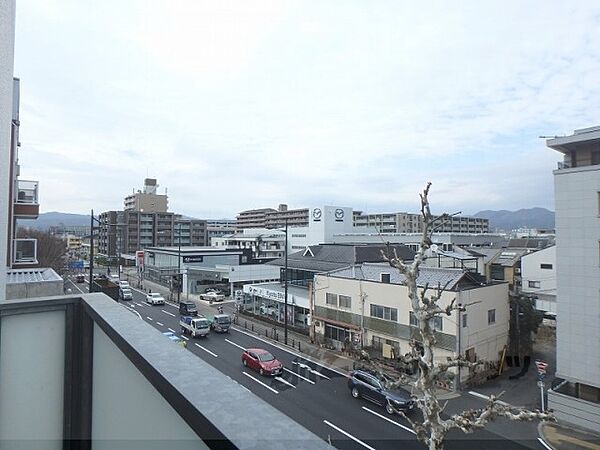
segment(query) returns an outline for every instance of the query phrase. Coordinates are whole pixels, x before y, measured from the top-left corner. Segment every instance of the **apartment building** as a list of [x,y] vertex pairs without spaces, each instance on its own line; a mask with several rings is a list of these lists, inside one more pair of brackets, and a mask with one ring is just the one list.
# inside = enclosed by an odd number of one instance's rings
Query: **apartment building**
[[253,229],[245,229],[232,234],[213,238],[213,247],[249,248],[252,252],[253,258],[259,261],[267,261],[284,256],[285,252],[285,232],[279,230],[251,228]]
[[[407,212],[389,213],[363,214],[362,212],[356,212],[353,216],[354,226],[358,228],[373,228],[381,233],[418,233],[422,232],[423,226],[423,219],[421,214],[405,213]],[[489,233],[489,223],[488,219],[463,216],[452,216],[442,220],[440,219],[435,228],[436,232],[461,233]]]
[[158,184],[156,179],[146,178],[144,181],[144,185],[143,190],[139,190],[130,195],[126,196],[124,200],[124,211],[136,211],[150,213],[163,213],[168,211],[168,196],[165,194],[158,194],[157,192]]
[[[341,348],[352,343],[357,346],[367,346],[380,351],[385,358],[410,352],[410,340],[420,340],[417,320],[413,313],[404,276],[385,263],[363,263],[330,272],[315,275],[314,288],[314,313],[315,333],[318,338]],[[470,305],[466,312],[455,311],[449,316],[435,318],[436,338],[435,359],[441,363],[448,357],[465,356],[469,361],[483,360],[491,362],[499,362],[502,351],[508,343],[509,319],[508,285],[504,283],[484,283],[479,275],[465,270],[422,267],[417,282],[418,287],[431,286],[445,286],[439,304],[443,309],[455,299],[456,304]],[[464,382],[468,376],[467,371],[462,371],[459,378]]]
[[558,163],[558,169],[554,171],[556,230],[556,275],[557,357],[556,375],[566,381],[548,392],[549,404],[559,420],[596,430],[600,429],[600,353],[597,346],[600,341],[600,269],[600,126],[576,130],[572,135],[547,140],[545,145],[563,154],[563,161]]
[[552,245],[543,249],[524,255],[521,259],[521,291],[525,294],[530,295],[535,298],[536,309],[543,312],[548,316],[556,316],[556,246]]
[[240,212],[237,216],[236,221],[236,229],[241,230],[247,228],[284,228],[287,220],[288,226],[293,227],[307,226],[309,222],[309,208],[293,209],[288,209],[287,204],[280,204],[277,209],[270,208],[254,209]]
[[235,233],[236,231],[236,220],[232,219],[206,219],[207,233],[207,245],[211,246],[215,244],[213,244],[213,239],[216,238]]

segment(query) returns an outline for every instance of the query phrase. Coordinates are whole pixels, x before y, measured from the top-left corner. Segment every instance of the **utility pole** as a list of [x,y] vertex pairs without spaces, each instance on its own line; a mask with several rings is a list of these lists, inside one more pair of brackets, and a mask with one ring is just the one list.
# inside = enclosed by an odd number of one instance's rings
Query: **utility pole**
[[285,300],[284,309],[284,342],[287,346],[288,340],[288,220],[286,217],[285,222],[285,251],[284,280],[284,302]]
[[[177,301],[178,305],[180,302],[181,284],[182,280],[181,273],[181,268],[180,270],[181,264],[180,265],[181,259],[181,221],[178,225],[178,257],[177,280]],[[190,226],[190,241],[191,239],[191,224]]]

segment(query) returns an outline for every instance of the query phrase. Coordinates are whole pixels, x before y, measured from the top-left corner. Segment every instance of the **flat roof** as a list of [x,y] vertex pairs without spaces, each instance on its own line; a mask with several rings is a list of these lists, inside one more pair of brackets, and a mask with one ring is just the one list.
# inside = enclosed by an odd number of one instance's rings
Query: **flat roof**
[[557,136],[554,138],[545,140],[547,147],[564,153],[573,149],[577,144],[586,143],[600,142],[600,125],[586,128],[574,130],[574,134],[567,136]]
[[31,268],[29,269],[11,269],[7,270],[7,284],[35,283],[57,281],[64,281],[52,268]]

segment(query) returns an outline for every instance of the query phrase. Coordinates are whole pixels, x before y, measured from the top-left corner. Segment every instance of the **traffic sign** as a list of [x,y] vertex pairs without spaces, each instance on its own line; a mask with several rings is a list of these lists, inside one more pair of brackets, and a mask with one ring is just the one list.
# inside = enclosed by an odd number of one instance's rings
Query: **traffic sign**
[[535,363],[539,374],[541,375],[546,373],[547,368],[548,364],[542,361],[538,360],[536,360]]

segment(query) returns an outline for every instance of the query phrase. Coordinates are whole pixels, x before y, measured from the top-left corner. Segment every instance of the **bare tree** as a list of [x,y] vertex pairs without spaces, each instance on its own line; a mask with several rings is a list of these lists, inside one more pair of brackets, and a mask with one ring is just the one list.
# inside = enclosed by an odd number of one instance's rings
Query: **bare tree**
[[62,274],[65,268],[67,253],[67,246],[65,240],[46,232],[28,228],[18,228],[17,232],[18,238],[33,238],[37,240],[37,258],[38,262],[41,267],[49,267],[55,270],[58,274]]
[[413,379],[403,374],[391,376],[379,362],[373,359],[365,352],[360,353],[370,369],[376,372],[386,387],[391,389],[407,384],[413,386],[420,396],[414,396],[423,417],[423,422],[409,418],[401,411],[396,411],[407,419],[419,439],[431,450],[442,450],[445,436],[453,429],[459,429],[466,433],[485,427],[487,423],[498,417],[521,421],[531,421],[535,419],[550,421],[555,420],[552,414],[539,411],[531,411],[509,405],[498,400],[501,395],[490,397],[485,407],[478,409],[470,409],[443,419],[442,414],[446,405],[442,405],[437,397],[436,383],[454,378],[450,369],[461,367],[476,368],[481,362],[469,362],[461,354],[442,363],[434,363],[434,349],[436,342],[434,319],[443,315],[450,315],[456,310],[464,311],[468,305],[455,306],[455,299],[447,307],[440,307],[438,303],[446,286],[438,286],[431,294],[427,285],[419,291],[417,281],[421,264],[425,261],[432,242],[431,237],[439,222],[447,220],[450,216],[446,214],[434,218],[430,211],[428,196],[431,183],[430,182],[420,196],[423,225],[421,243],[412,263],[406,264],[400,259],[395,251],[393,255],[384,255],[390,265],[404,275],[413,312],[417,320],[421,338],[420,342],[411,342],[411,351],[398,359],[407,366],[417,365],[418,369],[417,378]]

